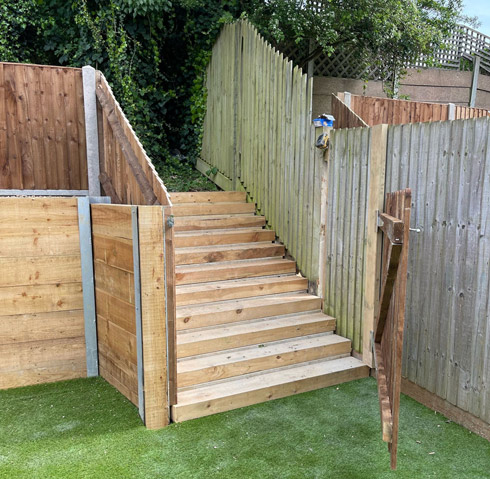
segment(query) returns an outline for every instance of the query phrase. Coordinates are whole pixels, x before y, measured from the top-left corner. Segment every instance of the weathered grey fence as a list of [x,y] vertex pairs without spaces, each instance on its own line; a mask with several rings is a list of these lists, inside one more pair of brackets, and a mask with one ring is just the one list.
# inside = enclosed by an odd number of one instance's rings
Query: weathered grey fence
[[267,219],[269,226],[274,229],[298,264],[301,271],[312,281],[318,280],[319,274],[321,183],[323,160],[314,150],[314,128],[311,122],[312,96],[312,83],[303,72],[270,46],[247,21],[241,21],[224,27],[215,45],[207,74],[208,93],[202,152],[204,162],[198,161],[198,168],[205,172],[216,166],[218,173],[211,177],[224,189],[245,189]]
[[362,351],[362,324],[365,274],[364,267],[368,196],[371,129],[366,128],[332,131],[332,147],[329,157],[328,192],[328,203],[326,227],[326,259],[327,263],[324,295],[326,312],[337,318],[337,333],[353,340],[353,348],[357,351]]
[[412,233],[410,245],[408,292],[403,370],[403,375],[416,384],[481,419],[490,422],[490,212],[490,118],[396,126],[389,128],[386,189],[390,191],[407,186],[413,190],[412,227],[421,231]]

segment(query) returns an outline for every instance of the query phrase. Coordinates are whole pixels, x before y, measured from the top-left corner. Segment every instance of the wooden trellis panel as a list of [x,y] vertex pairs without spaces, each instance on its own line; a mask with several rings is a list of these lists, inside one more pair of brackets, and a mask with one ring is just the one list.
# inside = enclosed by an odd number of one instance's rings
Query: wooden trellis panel
[[391,468],[396,469],[398,437],[399,407],[401,387],[402,357],[406,294],[409,234],[411,199],[411,189],[407,189],[386,194],[385,212],[379,215],[382,230],[384,234],[382,273],[382,289],[376,317],[373,338],[373,345],[377,376],[383,439],[388,445],[391,457]]

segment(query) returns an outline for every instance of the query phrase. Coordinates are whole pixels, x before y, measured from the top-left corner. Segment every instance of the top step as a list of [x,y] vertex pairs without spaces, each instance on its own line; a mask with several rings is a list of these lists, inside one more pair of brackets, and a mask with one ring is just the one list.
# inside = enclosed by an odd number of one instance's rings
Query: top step
[[224,202],[228,203],[231,202],[246,203],[246,192],[226,191],[219,191],[217,192],[184,192],[170,193],[170,197],[173,204],[198,203],[217,203]]

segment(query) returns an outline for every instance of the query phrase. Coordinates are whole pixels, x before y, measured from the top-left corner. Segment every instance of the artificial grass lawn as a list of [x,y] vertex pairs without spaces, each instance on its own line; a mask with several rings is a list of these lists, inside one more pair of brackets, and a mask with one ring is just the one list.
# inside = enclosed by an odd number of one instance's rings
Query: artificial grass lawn
[[490,474],[490,443],[428,409],[407,397],[402,396],[398,468],[395,473],[389,470],[389,456],[380,436],[379,416],[375,380],[369,378],[180,424],[175,424],[159,431],[148,431],[141,425],[136,408],[102,379],[94,378],[4,391],[0,391],[0,477],[17,478],[194,478],[370,478],[488,478]]

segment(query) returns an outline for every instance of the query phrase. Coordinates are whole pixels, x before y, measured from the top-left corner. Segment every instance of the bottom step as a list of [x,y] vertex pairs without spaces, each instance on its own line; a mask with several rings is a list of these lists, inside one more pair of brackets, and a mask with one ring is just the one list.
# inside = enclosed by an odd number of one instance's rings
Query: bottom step
[[207,383],[178,392],[177,404],[172,407],[172,419],[176,422],[180,422],[267,401],[321,388],[365,377],[369,375],[369,368],[360,361],[352,357],[338,359],[314,361],[293,366],[259,373],[255,373],[230,379]]

